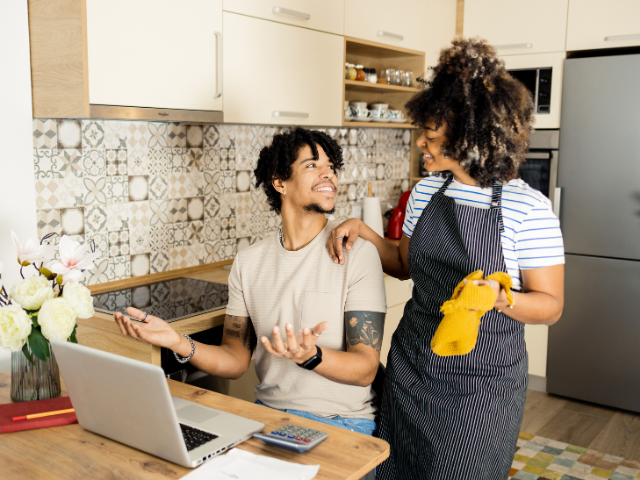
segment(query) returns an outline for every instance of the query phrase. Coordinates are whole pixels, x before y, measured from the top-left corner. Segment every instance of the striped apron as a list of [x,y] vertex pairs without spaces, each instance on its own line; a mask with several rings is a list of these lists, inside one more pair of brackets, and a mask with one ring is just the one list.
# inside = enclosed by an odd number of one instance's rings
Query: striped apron
[[502,185],[497,183],[493,187],[492,204],[489,210],[457,204],[443,193],[452,181],[451,175],[425,208],[416,225],[409,246],[408,262],[414,286],[412,298],[406,305],[403,317],[393,336],[388,360],[380,421],[380,437],[391,444],[391,456],[378,469],[377,478],[385,480],[427,479],[432,480],[507,480],[515,451],[526,395],[528,362],[524,337],[524,325],[495,310],[488,311],[482,318],[476,347],[468,355],[441,357],[433,353],[430,346],[432,338],[443,316],[438,309],[452,294],[457,284],[469,273],[482,269],[486,275],[499,271],[507,272],[501,242],[503,227],[501,205]]

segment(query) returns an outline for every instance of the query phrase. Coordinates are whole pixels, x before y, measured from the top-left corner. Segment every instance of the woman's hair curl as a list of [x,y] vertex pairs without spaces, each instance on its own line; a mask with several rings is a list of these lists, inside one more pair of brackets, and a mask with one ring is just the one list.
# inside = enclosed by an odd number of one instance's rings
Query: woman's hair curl
[[257,165],[254,171],[256,182],[256,188],[262,187],[266,194],[270,208],[280,214],[281,202],[280,194],[273,186],[274,177],[284,181],[290,178],[292,173],[291,166],[296,160],[301,148],[308,145],[311,149],[314,158],[318,159],[318,145],[322,148],[332,163],[336,172],[342,169],[343,165],[342,149],[337,142],[324,132],[308,130],[297,126],[292,131],[275,135],[272,144],[263,148],[260,152]]
[[445,122],[448,127],[441,152],[456,160],[481,187],[489,187],[496,181],[507,181],[518,177],[518,169],[529,146],[529,140],[534,120],[534,107],[532,94],[506,71],[504,61],[498,57],[495,49],[482,39],[455,39],[450,47],[442,50],[437,64],[430,79],[418,79],[426,89],[417,94],[405,105],[415,127],[424,128],[428,120],[434,120],[438,128]]

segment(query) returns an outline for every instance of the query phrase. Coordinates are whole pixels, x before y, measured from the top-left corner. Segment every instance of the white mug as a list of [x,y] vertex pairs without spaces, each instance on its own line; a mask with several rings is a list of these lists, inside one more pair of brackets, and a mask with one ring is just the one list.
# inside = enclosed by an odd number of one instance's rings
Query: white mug
[[344,112],[344,117],[347,118],[353,118],[353,111],[352,107],[346,106],[345,105]]
[[355,108],[354,110],[353,108],[354,114],[354,118],[362,119],[363,118],[367,118],[371,117],[372,113],[371,111],[365,108]]
[[372,104],[371,107],[372,110],[381,110],[385,111],[388,110],[389,106],[388,104],[382,103],[375,103],[377,104]]
[[389,115],[389,118],[398,119],[404,119],[404,114],[402,111],[398,110],[390,110],[388,111]]
[[384,119],[389,118],[389,115],[387,110],[377,109],[371,111],[372,115],[372,118],[380,119]]
[[356,109],[367,109],[367,103],[365,102],[350,102],[350,106],[354,107]]

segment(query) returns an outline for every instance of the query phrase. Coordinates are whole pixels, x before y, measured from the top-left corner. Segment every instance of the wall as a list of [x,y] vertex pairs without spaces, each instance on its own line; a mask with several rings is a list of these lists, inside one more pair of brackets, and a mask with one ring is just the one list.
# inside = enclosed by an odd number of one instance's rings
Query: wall
[[[253,173],[259,152],[283,127],[248,125],[226,125],[187,126],[176,123],[54,119],[34,119],[33,124],[33,158],[37,223],[37,233],[41,237],[50,232],[69,235],[82,243],[94,240],[101,255],[87,279],[88,284],[110,281],[233,258],[238,251],[276,232],[281,226],[280,216],[269,211],[264,193],[256,188]],[[410,155],[410,129],[329,128],[324,130],[342,146],[345,166],[339,176],[339,189],[333,218],[337,223],[351,217],[353,207],[360,204],[366,194],[368,182],[372,182],[374,195],[383,199],[383,211],[396,205],[401,192],[409,188]]]
[[[10,231],[14,230],[23,241],[30,237],[36,237],[36,206],[33,185],[33,167],[30,128],[32,115],[28,25],[26,0],[15,0],[7,2],[0,2],[0,65],[4,66],[0,71],[0,103],[2,110],[0,117],[0,142],[3,146],[0,162],[2,173],[0,177],[0,261],[5,265],[2,277],[5,285],[12,285],[19,277]],[[9,353],[0,350],[0,371],[9,370]]]

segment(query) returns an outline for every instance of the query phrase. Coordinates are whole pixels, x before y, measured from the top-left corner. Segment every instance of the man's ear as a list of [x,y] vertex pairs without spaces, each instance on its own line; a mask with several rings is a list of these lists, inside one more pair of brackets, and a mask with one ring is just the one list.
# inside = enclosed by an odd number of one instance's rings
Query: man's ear
[[285,190],[284,187],[282,180],[278,177],[274,177],[272,181],[272,184],[276,191],[277,191],[281,194],[283,194]]

